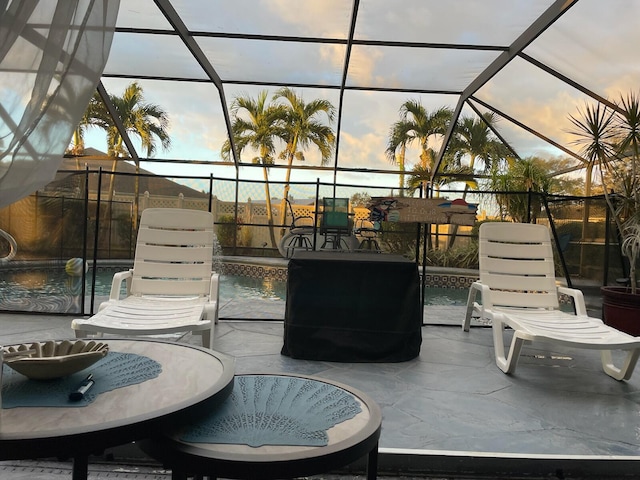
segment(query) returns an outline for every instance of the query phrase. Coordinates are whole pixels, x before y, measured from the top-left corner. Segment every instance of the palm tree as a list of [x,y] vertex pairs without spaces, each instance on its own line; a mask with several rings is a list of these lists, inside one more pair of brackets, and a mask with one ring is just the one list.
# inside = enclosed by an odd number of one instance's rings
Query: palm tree
[[[431,144],[436,136],[445,134],[448,125],[452,118],[452,110],[443,106],[430,114],[418,100],[407,100],[400,108],[400,119],[392,125],[390,132],[386,150],[386,154],[390,162],[398,163],[401,173],[405,171],[405,161],[406,147],[418,142],[420,148],[419,160],[414,168],[423,173],[432,173],[435,156]],[[404,174],[400,174],[400,179],[401,192],[404,188]]]
[[[399,179],[399,188],[400,196],[404,196],[405,192],[405,162],[407,143],[409,139],[407,132],[408,125],[404,122],[398,121],[391,127],[386,152],[387,156],[392,163],[397,163],[400,172]],[[425,172],[421,172],[419,176],[426,176]],[[414,191],[418,187],[408,187]]]
[[[258,94],[257,100],[244,96],[236,97],[233,101],[230,109],[232,117],[232,132],[239,155],[247,146],[258,152],[258,156],[252,159],[253,163],[262,165],[265,185],[266,211],[270,237],[272,248],[277,248],[274,228],[268,172],[268,167],[274,163],[274,155],[276,150],[274,141],[279,138],[286,139],[287,135],[283,125],[286,117],[286,111],[282,105],[268,105],[267,100],[268,92],[264,90]],[[221,155],[223,159],[229,160],[231,156],[231,147],[228,139],[222,146]],[[244,114],[248,118],[242,118]]]
[[[169,119],[167,112],[161,107],[155,104],[146,103],[144,98],[143,89],[137,82],[132,82],[125,90],[122,96],[109,95],[110,100],[128,134],[138,137],[141,143],[143,151],[148,158],[155,154],[158,139],[164,151],[171,147],[171,140],[168,133]],[[125,146],[121,135],[100,97],[96,94],[92,99],[87,110],[92,119],[90,123],[104,129],[107,133],[108,155],[113,158],[113,173],[117,170],[118,160],[131,156]],[[134,228],[138,215],[139,177],[136,175],[134,197]],[[114,185],[114,176],[112,174],[109,189],[109,201],[113,199]],[[135,159],[136,174],[140,171],[139,159]]]
[[[488,112],[479,117],[465,116],[458,120],[454,134],[454,139],[449,147],[454,149],[454,155],[459,159],[465,156],[469,156],[469,167],[474,173],[477,159],[483,161],[485,171],[490,171],[495,164],[505,159],[510,153],[506,146],[493,135],[492,128],[497,122],[497,118],[495,114]],[[452,225],[449,240],[449,247],[452,247],[455,242],[457,234],[458,225]],[[465,200],[470,187],[466,182],[462,198]]]
[[[322,99],[317,99],[307,103],[291,89],[287,87],[283,87],[276,92],[273,98],[286,100],[284,126],[286,146],[279,156],[287,161],[287,168],[281,208],[281,224],[284,225],[286,218],[286,200],[289,194],[292,165],[294,160],[305,161],[304,151],[312,144],[317,147],[321,155],[321,165],[325,165],[330,159],[334,150],[335,135],[331,127],[323,123],[318,118],[325,114],[329,122],[333,122],[335,115],[335,108],[329,101]],[[283,228],[280,235],[284,235]]]
[[[91,99],[79,123],[73,133],[71,146],[67,149],[67,153],[78,156],[84,154],[85,146],[84,138],[87,129],[93,126],[105,129],[105,121],[109,118],[103,103],[99,95],[96,91]],[[76,159],[76,166],[79,170],[79,164],[77,156]]]
[[[534,224],[542,208],[542,203],[538,195],[532,196],[531,212],[529,212],[529,200],[528,195],[522,192],[534,192],[543,194],[556,193],[558,184],[557,180],[549,175],[549,164],[543,160],[535,157],[531,157],[520,160],[514,159],[507,160],[508,166],[506,170],[493,169],[489,179],[489,189],[497,193],[496,198],[503,220],[508,214],[514,222],[525,223],[531,214],[530,219]],[[504,193],[502,192],[520,192],[518,193]]]
[[486,113],[480,117],[470,117],[466,116],[460,119],[456,126],[455,134],[456,140],[455,144],[456,156],[460,157],[469,156],[469,166],[474,171],[476,160],[482,160],[484,164],[485,173],[491,170],[493,164],[505,159],[509,155],[509,151],[506,146],[493,135],[491,127],[495,126],[497,119],[496,115],[492,113]]
[[[145,102],[143,88],[135,81],[127,87],[122,96],[110,95],[110,99],[127,132],[137,137],[141,142],[143,152],[149,157],[153,156],[156,151],[156,141],[160,140],[163,150],[168,149],[172,143],[168,134],[169,120],[167,112],[159,106]],[[109,154],[118,157],[124,157],[129,155],[124,144],[123,139],[116,127],[111,122],[107,131]]]
[[[463,166],[455,156],[450,153],[454,149],[448,148],[441,162],[439,172],[433,179],[433,186],[437,197],[442,186],[456,182],[464,182],[472,188],[477,188],[477,183],[473,177],[473,171],[467,166]],[[430,182],[432,177],[431,170],[420,165],[416,165],[411,171],[409,178],[405,184],[411,196],[420,186]],[[430,157],[435,159],[437,152],[429,147],[428,154]]]
[[85,147],[84,137],[87,127],[90,126],[91,118],[89,112],[89,108],[86,109],[79,123],[74,130],[72,137],[72,141],[71,145],[67,149],[67,153],[74,155],[83,155]]

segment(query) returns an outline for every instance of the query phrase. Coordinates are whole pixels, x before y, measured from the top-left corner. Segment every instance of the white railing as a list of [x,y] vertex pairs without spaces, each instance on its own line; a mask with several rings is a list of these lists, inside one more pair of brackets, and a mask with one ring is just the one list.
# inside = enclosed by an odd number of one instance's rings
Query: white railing
[[[240,243],[247,247],[262,247],[265,243],[270,244],[266,205],[262,202],[256,203],[248,198],[248,202],[238,202],[238,217],[240,224],[246,224],[241,229],[251,229],[249,234],[239,234]],[[209,210],[209,201],[205,198],[188,198],[181,193],[177,196],[151,195],[148,191],[139,196],[139,210],[140,214],[145,208],[178,208],[202,210]],[[212,212],[215,222],[226,220],[230,216],[235,217],[235,203],[221,200],[214,196],[212,200]],[[315,205],[293,203],[292,208],[295,216],[314,216],[315,210]],[[272,206],[272,215],[274,224],[279,225],[281,221],[281,201],[273,201]],[[355,220],[367,219],[369,215],[369,209],[362,207],[356,207],[351,209]],[[113,201],[133,203],[134,194],[123,194],[115,193]],[[285,229],[290,225],[292,220],[290,212],[285,205],[286,211]],[[280,227],[276,227],[276,240],[280,239]]]

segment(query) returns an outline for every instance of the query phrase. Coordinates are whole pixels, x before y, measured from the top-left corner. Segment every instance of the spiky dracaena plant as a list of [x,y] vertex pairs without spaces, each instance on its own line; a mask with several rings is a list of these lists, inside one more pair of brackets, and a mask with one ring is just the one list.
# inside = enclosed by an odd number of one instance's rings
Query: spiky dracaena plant
[[[574,144],[581,146],[581,153],[586,163],[597,167],[604,190],[605,199],[622,237],[621,250],[629,261],[630,271],[630,283],[632,294],[637,292],[636,268],[640,253],[640,180],[638,176],[640,167],[638,163],[640,159],[640,97],[633,92],[621,97],[614,109],[599,103],[595,105],[585,105],[584,109],[580,109],[577,116],[570,115],[569,118],[575,129],[569,132],[578,137]],[[619,190],[612,196],[613,185]]]
[[623,254],[630,260],[630,277],[632,280],[632,292],[635,293],[636,284],[635,280],[636,276],[636,264],[640,256],[640,225],[637,221],[634,223],[625,224],[623,232],[623,239],[621,247]]

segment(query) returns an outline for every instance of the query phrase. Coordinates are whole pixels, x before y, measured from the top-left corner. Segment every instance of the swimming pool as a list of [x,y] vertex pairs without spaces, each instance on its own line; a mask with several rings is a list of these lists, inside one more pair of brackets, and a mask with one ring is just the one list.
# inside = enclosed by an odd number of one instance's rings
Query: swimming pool
[[[62,267],[58,269],[17,269],[0,271],[0,310],[39,311],[67,313],[79,313],[81,309],[82,277],[69,276]],[[273,280],[232,275],[222,275],[220,283],[220,297],[221,303],[238,298],[247,299],[257,298],[279,300],[285,300],[286,287],[284,283]],[[96,275],[95,286],[96,306],[109,295],[113,276],[116,270],[99,269]],[[92,270],[86,274],[85,297],[90,298],[92,290]]]
[[[81,277],[69,276],[62,267],[53,269],[12,269],[0,270],[0,311],[51,312],[72,314],[81,312],[81,302],[82,284]],[[284,301],[286,297],[286,283],[272,278],[260,278],[222,274],[220,284],[220,304],[223,305],[234,300],[245,300],[256,299],[278,301]],[[425,294],[425,305],[445,305],[450,306],[465,305],[468,290],[459,288],[427,287]],[[95,308],[109,295],[113,274],[121,269],[105,269],[101,268],[97,271],[95,283]],[[86,274],[85,301],[85,312],[89,312],[92,280],[92,270]]]

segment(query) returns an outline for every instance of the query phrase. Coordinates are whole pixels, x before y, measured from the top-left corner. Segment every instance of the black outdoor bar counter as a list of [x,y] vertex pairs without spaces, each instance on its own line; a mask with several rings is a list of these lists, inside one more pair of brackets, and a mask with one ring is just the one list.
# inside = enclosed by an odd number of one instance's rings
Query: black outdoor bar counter
[[295,253],[288,266],[287,294],[282,354],[299,359],[344,362],[399,362],[409,360],[419,355],[421,343],[422,309],[420,303],[420,288],[417,264],[399,255],[314,251],[301,251]]

